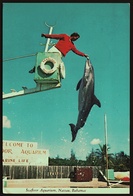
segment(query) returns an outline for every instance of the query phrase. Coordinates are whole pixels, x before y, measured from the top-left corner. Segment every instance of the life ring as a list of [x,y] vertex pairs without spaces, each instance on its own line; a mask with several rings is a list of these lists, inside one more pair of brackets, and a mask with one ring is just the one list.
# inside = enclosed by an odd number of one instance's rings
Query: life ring
[[63,61],[60,65],[60,70],[61,78],[64,79],[65,77],[65,67]]
[[45,73],[47,74],[51,74],[55,72],[57,68],[56,64],[57,64],[56,60],[50,57],[47,57],[49,58],[45,58],[44,61],[43,59],[40,65],[41,70]]

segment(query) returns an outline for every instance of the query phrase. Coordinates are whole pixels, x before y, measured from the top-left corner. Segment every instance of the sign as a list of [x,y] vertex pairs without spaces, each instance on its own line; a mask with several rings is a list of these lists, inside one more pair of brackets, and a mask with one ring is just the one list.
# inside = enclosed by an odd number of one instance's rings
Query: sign
[[37,142],[31,142],[15,141],[3,140],[3,165],[39,165],[48,166],[48,164],[49,150],[42,149],[38,149],[37,146],[38,146]]

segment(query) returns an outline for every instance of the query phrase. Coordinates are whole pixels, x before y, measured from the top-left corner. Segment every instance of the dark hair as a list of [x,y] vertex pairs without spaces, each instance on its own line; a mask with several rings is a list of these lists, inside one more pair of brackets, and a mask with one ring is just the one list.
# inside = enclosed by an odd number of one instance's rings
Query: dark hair
[[76,36],[80,37],[81,36],[77,33],[75,32],[70,35],[71,36]]

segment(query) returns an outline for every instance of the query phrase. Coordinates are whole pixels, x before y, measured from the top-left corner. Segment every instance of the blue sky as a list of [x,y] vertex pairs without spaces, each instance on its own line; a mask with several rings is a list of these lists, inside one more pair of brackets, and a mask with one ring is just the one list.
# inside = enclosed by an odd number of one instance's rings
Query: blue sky
[[[50,157],[55,157],[58,155],[62,158],[70,158],[72,148],[78,159],[84,159],[91,152],[92,148],[95,149],[99,148],[98,143],[102,145],[105,143],[104,128],[104,114],[107,114],[107,123],[108,143],[111,148],[109,152],[117,153],[123,151],[129,155],[130,133],[129,127],[130,121],[129,113],[130,79],[130,6],[128,3],[37,3],[3,3],[3,59],[7,59],[22,56],[33,54],[44,51],[44,47],[40,43],[46,44],[46,39],[41,37],[41,33],[48,33],[49,30],[45,23],[51,24],[56,24],[53,30],[54,34],[65,33],[69,35],[74,32],[78,32],[81,36],[75,43],[77,49],[89,55],[92,64],[95,72],[95,94],[101,103],[101,109],[95,105],[92,109],[84,127],[78,133],[76,140],[72,144],[71,139],[71,133],[69,123],[76,123],[78,114],[78,93],[75,89],[78,82],[82,76],[86,59],[71,52],[63,59],[66,70],[66,78],[62,80],[62,84],[61,88],[9,99],[3,100],[3,140],[12,140],[38,142],[39,148],[49,149]],[[22,58],[10,61],[3,62],[3,89],[4,93],[9,93],[11,89],[22,90],[22,86],[26,86],[31,89],[36,86],[34,79],[34,74],[27,73],[35,64],[36,60],[36,56],[32,56],[27,58]],[[52,42],[55,43],[58,41],[53,39]]]

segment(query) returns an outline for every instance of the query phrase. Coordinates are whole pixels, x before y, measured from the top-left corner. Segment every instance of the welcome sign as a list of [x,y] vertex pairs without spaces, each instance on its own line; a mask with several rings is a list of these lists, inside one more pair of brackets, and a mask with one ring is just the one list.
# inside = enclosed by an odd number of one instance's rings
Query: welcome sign
[[48,164],[49,150],[42,149],[38,149],[37,146],[38,146],[37,142],[31,142],[15,141],[3,140],[3,165],[39,165],[48,166]]

